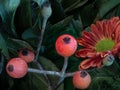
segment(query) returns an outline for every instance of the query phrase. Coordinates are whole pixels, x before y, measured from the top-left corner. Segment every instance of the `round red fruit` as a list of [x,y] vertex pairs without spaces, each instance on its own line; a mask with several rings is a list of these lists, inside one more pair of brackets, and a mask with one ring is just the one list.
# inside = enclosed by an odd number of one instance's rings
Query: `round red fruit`
[[75,88],[80,89],[84,89],[88,88],[91,82],[91,76],[85,71],[78,71],[80,72],[76,72],[73,76],[73,84]]
[[18,56],[24,60],[28,63],[32,62],[34,60],[35,56],[34,52],[28,49],[23,49],[19,51]]
[[76,39],[72,36],[68,34],[64,34],[62,35],[57,38],[55,46],[56,46],[56,50],[58,54],[64,57],[68,57],[74,54],[77,48],[77,43]]
[[21,78],[25,76],[27,74],[28,68],[27,64],[23,59],[19,58],[13,58],[7,63],[6,68],[6,70],[9,76],[13,77],[14,78]]

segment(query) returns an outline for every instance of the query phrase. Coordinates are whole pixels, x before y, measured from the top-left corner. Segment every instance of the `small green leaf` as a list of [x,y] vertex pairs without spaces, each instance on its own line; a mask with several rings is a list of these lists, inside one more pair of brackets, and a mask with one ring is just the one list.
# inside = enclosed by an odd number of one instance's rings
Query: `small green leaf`
[[48,0],[33,0],[41,7],[43,3],[47,1]]
[[108,19],[115,16],[119,16],[120,18],[120,5],[117,5],[117,6],[109,11],[104,17],[104,18],[108,18]]
[[13,44],[18,44],[18,45],[22,47],[20,48],[27,48],[31,50],[33,50],[32,46],[28,43],[25,41],[17,39],[9,39],[11,40],[15,43]]
[[[3,24],[4,23],[6,23],[6,26],[8,30],[7,31],[7,32],[12,33],[12,34],[16,36],[16,33],[14,25],[14,19],[17,7],[19,6],[20,2],[20,0],[5,0],[1,2],[0,5],[0,15],[2,19]],[[11,32],[11,31],[12,31],[13,32]]]
[[47,90],[48,86],[48,85],[43,75],[38,74],[34,73],[36,74],[33,73],[29,75],[32,77],[30,78],[32,82],[33,86],[37,88],[37,90]]
[[13,11],[19,6],[20,2],[20,0],[5,0],[5,6],[8,12],[9,11]]
[[18,8],[17,9],[15,16],[14,22],[14,26],[15,24],[17,34],[21,36],[21,35],[24,31],[25,30],[31,27],[32,27],[32,18],[31,11],[30,0],[21,0],[21,2]]
[[120,4],[120,0],[100,0],[102,1],[98,0],[97,4],[98,2],[99,4],[98,5],[100,6],[99,11],[97,15],[97,18],[101,19],[102,18],[112,9],[116,7],[116,6]]
[[73,86],[72,77],[68,78],[66,78],[65,81],[65,89],[68,90],[75,90],[75,87]]
[[0,32],[0,49],[1,49],[4,56],[6,56],[7,60],[8,59],[10,58],[7,46],[5,40]]
[[79,7],[80,7],[85,4],[88,0],[62,0],[62,4],[64,8],[64,11],[67,12],[75,9]]
[[98,12],[98,8],[95,8],[93,5],[93,3],[91,3],[87,5],[82,7],[80,10],[80,17],[82,22],[83,28],[88,26],[92,23],[93,23]]
[[[40,64],[42,65],[45,70],[59,71],[59,70],[54,63],[50,60],[46,58],[41,56],[39,59]],[[53,86],[54,85],[55,85],[59,79],[60,78],[56,76],[52,76],[48,75],[50,80],[51,80]],[[61,84],[58,88],[57,90],[63,90],[63,88],[64,84]]]
[[37,38],[39,37],[35,34],[34,33],[32,29],[27,29],[29,30],[25,30],[22,35],[22,38],[26,40],[29,39],[33,38]]

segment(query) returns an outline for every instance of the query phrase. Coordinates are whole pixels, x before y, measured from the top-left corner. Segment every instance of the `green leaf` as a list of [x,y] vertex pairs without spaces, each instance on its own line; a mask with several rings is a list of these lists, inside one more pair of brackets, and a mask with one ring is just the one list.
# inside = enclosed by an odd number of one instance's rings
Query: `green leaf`
[[43,3],[47,1],[48,0],[32,0],[34,1],[41,7]]
[[[8,28],[7,32],[12,33],[12,34],[16,36],[16,33],[14,25],[14,19],[17,7],[19,6],[20,2],[20,0],[4,0],[4,2],[3,0],[1,4],[0,2],[0,15],[4,24],[5,22],[7,26],[5,27],[8,27],[7,30]],[[11,32],[11,31],[12,31],[13,32]]]
[[72,77],[70,78],[66,78],[65,81],[65,90],[75,90],[75,87],[73,86]]
[[102,18],[112,9],[116,7],[116,6],[120,4],[120,0],[98,0],[98,2],[97,2],[99,6],[99,11],[97,15],[97,18],[101,19]]
[[11,40],[15,43],[13,44],[16,44],[20,46],[22,48],[27,48],[31,50],[33,50],[32,46],[28,43],[25,41],[17,39],[9,39]]
[[28,39],[35,38],[35,39],[39,37],[34,33],[35,32],[31,29],[28,29],[24,31],[22,35],[22,38],[26,40]]
[[[39,59],[40,64],[42,65],[45,70],[59,71],[59,70],[53,62],[50,62],[52,61],[46,58],[41,56]],[[51,80],[53,86],[54,85],[55,85],[59,79],[60,78],[56,76],[52,76],[48,75],[50,80]],[[57,90],[63,90],[63,88],[64,84],[61,84]]]
[[[34,86],[38,89],[36,90],[48,90],[48,84],[44,76],[43,75],[43,74],[29,73],[29,76],[32,82],[33,86]],[[38,61],[42,66],[44,70],[56,71],[60,71],[59,70],[54,63],[50,62],[52,61],[42,56],[40,56]],[[50,81],[52,86],[54,86],[57,82],[59,78],[58,76],[47,75]],[[64,89],[64,84],[62,84],[58,87],[59,88],[55,90],[64,90],[63,87]],[[32,64],[29,66],[33,68],[37,68],[37,66],[36,65],[32,63]]]
[[4,67],[4,63],[5,59],[3,55],[1,54],[0,53],[1,58],[0,56],[0,75],[3,71]]
[[73,19],[72,23],[72,27],[76,30],[77,36],[81,36],[81,35],[83,28],[82,22],[80,18],[80,20],[75,20]]
[[98,12],[98,8],[95,8],[93,5],[93,3],[89,3],[91,4],[86,5],[81,8],[80,9],[80,17],[82,22],[83,28],[86,27],[87,27],[94,22],[96,16]]
[[32,78],[30,78],[32,82],[34,88],[35,86],[37,90],[47,90],[48,86],[48,85],[43,75],[37,74],[35,73],[34,75],[34,73],[29,76]]
[[67,16],[65,12],[64,11],[63,5],[58,1],[60,0],[50,0],[51,5],[52,9],[52,14],[49,20],[50,20],[50,22],[54,24],[62,20]]
[[75,9],[79,7],[80,7],[85,4],[88,0],[62,0],[62,4],[64,8],[64,11],[67,12]]
[[16,9],[19,5],[20,4],[20,0],[5,0],[5,8],[8,9],[6,10],[10,12],[11,11],[17,10]]
[[[96,77],[93,79],[92,80],[91,86],[93,87],[90,87],[90,90],[93,90],[95,87],[96,89],[97,90],[100,88],[102,88],[100,87],[106,85],[106,87],[110,82],[112,85],[113,81],[112,77],[105,76],[107,77],[103,76],[105,77],[101,76],[98,76],[100,77]],[[107,84],[102,84],[105,83]],[[109,83],[107,83],[108,81]],[[105,89],[104,88],[104,90],[105,90]]]
[[0,15],[2,19],[3,22],[7,21],[6,20],[6,13],[7,13],[5,9],[4,10],[4,5],[2,4],[0,4]]
[[47,70],[52,70],[59,71],[59,70],[53,62],[50,62],[52,61],[42,56],[39,58],[39,60],[40,64]]
[[117,6],[109,11],[104,17],[104,18],[108,18],[108,19],[115,16],[119,16],[120,18],[120,5],[117,5]]
[[24,31],[25,30],[31,27],[32,27],[32,18],[31,11],[30,0],[21,0],[21,2],[18,8],[17,9],[15,16],[14,24],[15,24],[17,34],[20,36],[21,36],[21,35]]
[[5,40],[0,32],[0,48],[2,51],[0,52],[2,52],[5,57],[6,55],[7,60],[8,59],[10,58],[7,46]]

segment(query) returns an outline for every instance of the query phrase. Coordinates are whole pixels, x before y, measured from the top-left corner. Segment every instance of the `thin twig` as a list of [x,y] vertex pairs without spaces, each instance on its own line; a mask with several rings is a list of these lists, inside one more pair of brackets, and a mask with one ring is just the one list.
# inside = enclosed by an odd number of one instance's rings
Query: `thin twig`
[[[79,71],[72,72],[66,73],[65,72],[64,76],[61,76],[61,72],[53,71],[42,70],[30,68],[28,68],[28,72],[34,73],[43,74],[55,76],[58,76],[62,78],[64,77],[64,79],[68,77],[72,77],[74,74],[75,73]],[[90,71],[91,70],[87,71],[90,72]],[[61,80],[62,80],[62,79],[61,78]]]
[[[41,33],[40,34],[39,41],[36,54],[34,62],[35,62],[40,70],[43,70],[43,68],[41,64],[37,62],[40,52],[40,50],[43,39],[44,34],[47,21],[48,20],[44,18],[43,20]],[[45,73],[44,74],[45,78],[48,83],[49,89],[51,86],[51,84],[49,79]]]
[[64,78],[71,77],[75,74],[73,73],[79,72],[77,71],[73,72],[67,73],[63,76],[66,77]]
[[39,41],[36,54],[34,62],[36,62],[38,59],[40,52],[40,50],[43,39],[44,34],[47,21],[47,19],[43,19],[42,29],[40,34]]
[[61,73],[59,72],[53,71],[41,70],[38,69],[28,68],[28,72],[34,73],[43,74],[50,75],[57,76],[61,77]]
[[[39,62],[35,62],[37,65],[40,71],[41,69],[43,71],[44,70]],[[45,78],[48,83],[49,85],[50,83],[50,81],[46,74],[43,73],[43,74]]]
[[61,74],[62,74],[63,77],[65,73],[68,65],[68,57],[64,57],[64,63]]
[[[43,70],[43,68],[41,64],[37,62],[37,61],[39,57],[41,46],[43,39],[44,34],[47,21],[46,17],[45,19],[44,17],[43,20],[42,27],[39,39],[38,47],[37,48],[36,55],[34,61],[37,65],[40,70]],[[51,84],[49,79],[46,74],[44,74],[45,78],[48,83],[49,87],[51,87]]]
[[65,77],[66,70],[68,65],[68,57],[64,57],[64,63],[61,73],[61,77],[60,77],[58,82],[56,86],[54,87],[56,88],[64,81]]
[[[53,76],[58,76],[62,78],[64,77],[64,78],[71,77],[74,75],[74,73],[78,72],[78,71],[75,71],[75,72],[69,72],[69,73],[65,73],[64,76],[61,75],[61,72],[57,72],[57,71],[38,70],[38,69],[28,68],[28,72],[32,72],[32,73],[46,74],[46,75],[53,75]],[[85,70],[85,71],[90,72],[95,70],[95,68],[90,70]],[[84,70],[83,71],[84,71]]]

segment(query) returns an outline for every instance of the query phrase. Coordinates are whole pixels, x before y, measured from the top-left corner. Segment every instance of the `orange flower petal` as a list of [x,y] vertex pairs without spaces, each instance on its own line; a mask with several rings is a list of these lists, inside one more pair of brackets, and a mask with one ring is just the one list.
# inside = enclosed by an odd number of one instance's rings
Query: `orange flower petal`
[[91,64],[91,59],[87,59],[83,61],[79,64],[79,68],[80,70],[83,69],[87,69],[91,67],[91,66],[90,62]]
[[120,50],[120,42],[118,43],[117,43],[112,51],[113,55],[117,55],[119,58],[120,54],[119,56]]
[[89,41],[92,41],[92,43],[96,43],[97,41],[90,32],[83,31],[82,34],[83,38],[85,38],[92,39]]
[[99,62],[96,64],[98,68],[101,68],[102,64],[102,62]]
[[97,67],[101,64],[102,60],[101,56],[99,55],[94,56],[96,57],[91,58],[92,62],[91,60],[91,66],[93,67],[97,66]]
[[102,64],[102,58],[100,57],[96,59],[96,63],[95,63],[98,69],[99,68],[100,68]]
[[112,39],[113,39],[114,27],[112,22],[108,22],[107,26],[108,24],[107,28],[108,26],[108,37]]
[[113,25],[117,24],[115,23],[119,21],[119,17],[114,17],[109,20],[113,23]]
[[81,62],[79,66],[79,68],[83,69],[87,69],[91,67],[96,67],[100,68],[102,64],[102,57],[101,59],[100,55],[98,55],[92,58],[87,59]]
[[96,41],[92,39],[92,38],[88,36],[86,32],[83,32],[83,37],[84,41],[90,45],[95,46],[96,42]]
[[77,38],[77,40],[78,44],[82,46],[83,39],[81,38]]
[[92,49],[81,49],[77,51],[76,51],[75,55],[77,56],[75,57],[84,57],[82,58],[93,56],[95,53],[94,54]]
[[107,38],[111,38],[111,36],[112,28],[108,28],[113,26],[110,26],[110,21],[106,21],[104,24],[104,28],[105,30],[104,31],[105,35]]
[[120,40],[120,20],[115,27],[115,41],[119,42]]
[[89,44],[82,38],[78,38],[77,41],[79,45],[89,48],[92,48],[93,50],[94,46]]
[[[102,32],[101,34],[100,31],[99,31],[97,26],[94,24],[92,24],[90,28],[91,28],[92,32],[92,33],[96,34],[94,36],[95,39],[100,40],[102,38],[103,38]],[[99,33],[99,34],[98,35],[98,33]]]
[[98,21],[97,20],[96,25],[98,28],[100,34],[103,35],[104,35],[104,30],[103,25],[103,21]]

